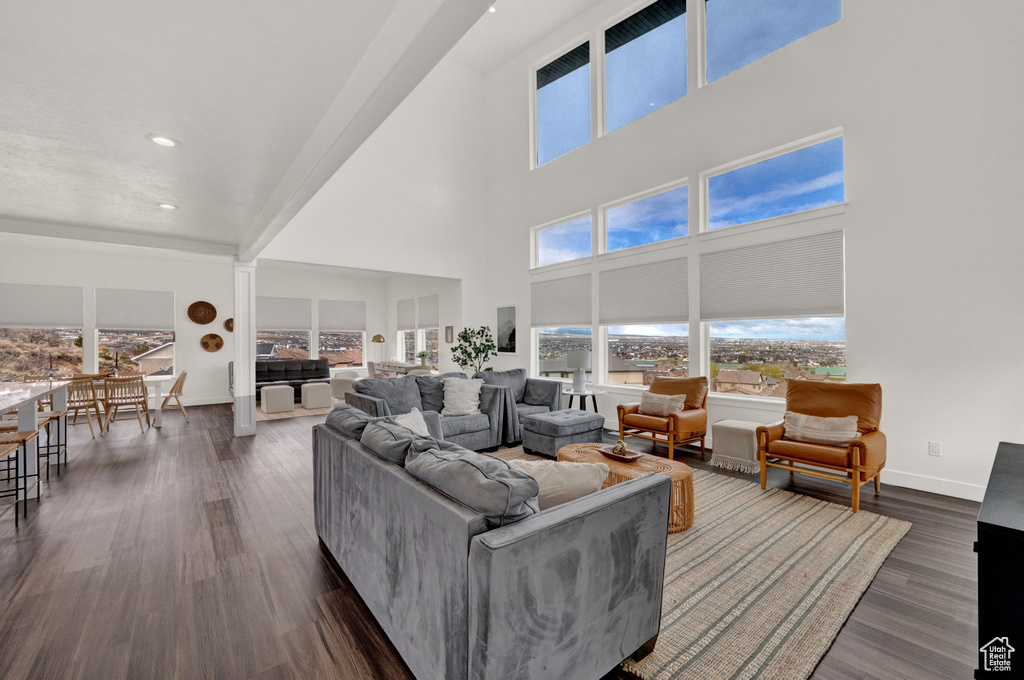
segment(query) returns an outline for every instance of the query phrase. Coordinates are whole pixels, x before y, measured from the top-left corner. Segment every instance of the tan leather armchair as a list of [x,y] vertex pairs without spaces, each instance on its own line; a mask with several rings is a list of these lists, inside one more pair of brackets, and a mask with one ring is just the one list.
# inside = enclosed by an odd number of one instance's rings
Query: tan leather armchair
[[630,435],[656,442],[667,443],[669,458],[674,459],[674,446],[699,440],[702,454],[704,453],[707,422],[706,400],[708,391],[707,377],[680,378],[668,377],[657,377],[648,390],[653,394],[686,395],[684,410],[673,413],[665,417],[649,415],[639,413],[639,402],[622,404],[617,406],[620,435],[620,440]]
[[[880,384],[813,383],[808,381],[790,380],[787,386],[786,411],[821,417],[838,417],[857,416],[859,436],[846,447],[833,446],[786,440],[783,421],[757,428],[758,454],[762,490],[766,487],[767,468],[773,467],[852,484],[851,507],[853,512],[859,512],[860,487],[873,480],[876,493],[880,491],[880,473],[886,463],[886,437],[878,429],[881,415],[882,393]],[[797,467],[796,463],[834,471],[843,475]]]

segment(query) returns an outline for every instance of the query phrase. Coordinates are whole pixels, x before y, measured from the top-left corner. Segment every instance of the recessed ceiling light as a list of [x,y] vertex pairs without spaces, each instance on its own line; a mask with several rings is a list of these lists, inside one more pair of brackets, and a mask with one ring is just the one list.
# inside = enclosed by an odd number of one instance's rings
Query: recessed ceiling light
[[160,208],[167,210],[175,210],[179,207],[175,205],[167,203],[159,203],[156,205]]
[[496,12],[496,8],[495,6],[491,6],[488,11],[491,13],[492,13]]
[[173,147],[179,144],[178,142],[172,138],[160,135],[147,135],[147,139],[158,145],[166,147]]

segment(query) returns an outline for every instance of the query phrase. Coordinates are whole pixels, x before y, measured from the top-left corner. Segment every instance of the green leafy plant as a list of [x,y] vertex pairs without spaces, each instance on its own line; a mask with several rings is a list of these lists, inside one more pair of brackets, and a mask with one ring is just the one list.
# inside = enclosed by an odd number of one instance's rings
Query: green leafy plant
[[420,351],[415,354],[416,357],[422,359],[427,359],[431,356],[429,351],[423,350],[424,351]]
[[452,347],[452,359],[459,367],[464,369],[468,367],[472,368],[476,371],[489,370],[484,368],[484,364],[490,359],[497,356],[496,346],[489,327],[483,325],[477,329],[465,328],[457,335],[458,342]]

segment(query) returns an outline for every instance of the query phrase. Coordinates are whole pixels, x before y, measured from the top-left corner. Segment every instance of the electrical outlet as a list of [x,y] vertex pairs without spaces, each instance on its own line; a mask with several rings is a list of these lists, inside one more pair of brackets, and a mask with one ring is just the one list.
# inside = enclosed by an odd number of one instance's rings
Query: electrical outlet
[[932,456],[941,457],[941,443],[933,441],[929,441],[928,446],[928,454]]

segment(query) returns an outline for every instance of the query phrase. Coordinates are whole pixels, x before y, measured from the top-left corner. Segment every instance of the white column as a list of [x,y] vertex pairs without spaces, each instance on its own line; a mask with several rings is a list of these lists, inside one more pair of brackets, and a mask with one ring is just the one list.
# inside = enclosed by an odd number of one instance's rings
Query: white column
[[97,328],[96,323],[96,287],[85,287],[83,291],[83,325],[82,334],[83,342],[82,346],[83,354],[83,373],[90,374],[97,374],[99,369]]
[[319,359],[319,298],[313,298],[310,300],[311,306],[311,330],[309,359]]
[[234,348],[233,371],[234,429],[235,437],[256,435],[255,346],[256,331],[255,326],[256,268],[255,262],[246,263],[236,262],[233,267],[234,287]]

